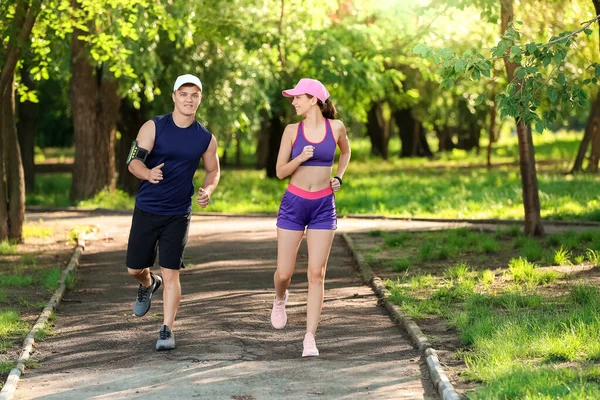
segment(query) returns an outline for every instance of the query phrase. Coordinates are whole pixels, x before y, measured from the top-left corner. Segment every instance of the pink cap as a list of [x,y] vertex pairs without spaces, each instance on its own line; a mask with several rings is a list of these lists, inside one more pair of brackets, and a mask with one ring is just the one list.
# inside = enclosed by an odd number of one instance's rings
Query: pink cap
[[320,81],[312,79],[302,78],[297,84],[294,88],[282,91],[283,96],[287,97],[291,97],[304,94],[309,94],[315,97],[324,102],[330,97],[329,93],[325,87]]

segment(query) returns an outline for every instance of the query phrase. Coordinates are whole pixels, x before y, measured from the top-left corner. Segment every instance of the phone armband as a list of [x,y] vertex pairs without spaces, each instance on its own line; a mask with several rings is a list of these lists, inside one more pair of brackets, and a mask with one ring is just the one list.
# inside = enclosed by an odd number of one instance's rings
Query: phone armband
[[147,157],[149,153],[148,150],[142,148],[138,146],[138,142],[135,139],[132,143],[126,163],[126,165],[128,165],[135,159],[139,160],[144,163],[145,163]]

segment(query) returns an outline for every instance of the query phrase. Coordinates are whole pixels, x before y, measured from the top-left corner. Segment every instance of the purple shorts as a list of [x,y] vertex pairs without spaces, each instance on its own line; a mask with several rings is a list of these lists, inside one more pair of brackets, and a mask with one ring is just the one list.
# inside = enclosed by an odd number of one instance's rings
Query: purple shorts
[[289,185],[282,199],[277,218],[277,227],[288,230],[293,230],[304,231],[305,227],[309,229],[314,229],[333,230],[337,229],[337,216],[335,202],[335,198],[331,187],[315,192],[306,191],[293,185]]

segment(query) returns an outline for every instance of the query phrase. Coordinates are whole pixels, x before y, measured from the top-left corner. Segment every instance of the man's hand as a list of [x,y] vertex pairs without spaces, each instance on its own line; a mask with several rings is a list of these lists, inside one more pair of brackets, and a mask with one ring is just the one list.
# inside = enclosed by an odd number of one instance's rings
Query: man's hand
[[161,170],[165,163],[161,163],[155,167],[150,170],[149,171],[148,177],[147,179],[150,183],[155,184],[159,183],[163,178],[163,174],[162,170]]
[[198,205],[199,205],[203,208],[206,208],[210,201],[210,195],[203,189],[205,188],[199,188],[198,192],[198,196],[196,201]]

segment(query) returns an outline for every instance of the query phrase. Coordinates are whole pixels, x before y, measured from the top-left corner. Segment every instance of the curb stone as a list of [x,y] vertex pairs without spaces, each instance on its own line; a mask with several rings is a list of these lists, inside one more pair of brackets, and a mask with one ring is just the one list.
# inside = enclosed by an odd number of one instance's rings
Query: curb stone
[[430,343],[413,319],[405,314],[399,307],[388,300],[389,293],[386,288],[382,280],[373,273],[371,268],[360,253],[355,248],[353,241],[347,233],[343,233],[342,235],[352,254],[357,263],[361,275],[364,282],[370,285],[372,289],[377,296],[381,305],[383,305],[394,321],[401,324],[407,332],[422,355],[426,357],[426,363],[431,377],[435,387],[439,395],[442,400],[459,400],[460,398],[443,370],[436,352],[432,347]]
[[61,300],[66,289],[66,281],[69,275],[78,267],[80,258],[84,250],[85,245],[84,241],[80,239],[74,249],[70,260],[67,266],[63,271],[60,279],[58,283],[59,287],[55,291],[53,295],[45,307],[31,330],[24,340],[22,352],[17,362],[17,366],[11,370],[3,387],[0,393],[0,400],[10,400],[14,395],[19,379],[25,369],[25,364],[32,352],[35,341],[35,336],[39,330],[43,329],[49,319],[51,314]]

